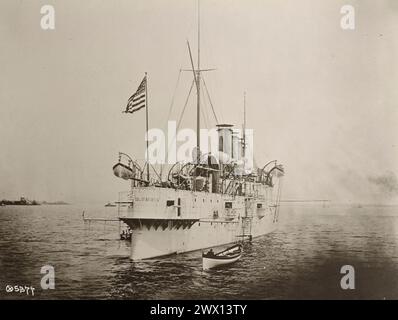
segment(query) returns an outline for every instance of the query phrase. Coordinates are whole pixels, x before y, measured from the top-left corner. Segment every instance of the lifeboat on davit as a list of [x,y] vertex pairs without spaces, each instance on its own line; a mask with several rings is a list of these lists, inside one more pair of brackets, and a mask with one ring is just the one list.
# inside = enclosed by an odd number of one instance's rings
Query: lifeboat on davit
[[114,175],[125,180],[134,179],[135,175],[135,174],[134,170],[130,167],[120,162],[113,166],[113,171]]

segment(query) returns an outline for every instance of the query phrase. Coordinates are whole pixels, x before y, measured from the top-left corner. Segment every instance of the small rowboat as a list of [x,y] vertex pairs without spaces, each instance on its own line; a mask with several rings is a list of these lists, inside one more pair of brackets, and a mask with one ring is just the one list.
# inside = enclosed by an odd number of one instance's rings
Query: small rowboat
[[241,243],[235,245],[215,254],[211,249],[206,253],[202,253],[203,265],[203,269],[206,270],[218,267],[219,266],[230,264],[239,260],[242,254],[243,250]]

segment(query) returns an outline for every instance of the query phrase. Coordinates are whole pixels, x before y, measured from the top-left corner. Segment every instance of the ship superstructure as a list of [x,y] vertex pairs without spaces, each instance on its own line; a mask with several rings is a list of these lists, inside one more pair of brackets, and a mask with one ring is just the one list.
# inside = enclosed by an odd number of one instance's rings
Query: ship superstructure
[[237,163],[220,164],[212,163],[211,155],[206,155],[199,164],[189,163],[175,165],[169,172],[167,181],[154,180],[147,181],[141,178],[146,174],[129,159],[126,165],[122,159],[113,167],[115,175],[132,181],[131,190],[123,194],[118,204],[123,205],[125,210],[120,219],[133,230],[131,240],[132,248],[131,259],[142,259],[196,250],[253,238],[275,230],[279,217],[279,205],[283,168],[274,161],[250,174],[236,174]]

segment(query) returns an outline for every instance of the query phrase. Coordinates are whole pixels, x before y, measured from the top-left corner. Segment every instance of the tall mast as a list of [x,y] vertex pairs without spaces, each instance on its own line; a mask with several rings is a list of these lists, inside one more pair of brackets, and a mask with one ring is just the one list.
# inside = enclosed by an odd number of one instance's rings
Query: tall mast
[[200,0],[198,0],[198,18],[197,16],[198,22],[198,58],[197,73],[196,75],[197,79],[196,84],[197,82],[197,135],[197,162],[199,165],[200,155]]

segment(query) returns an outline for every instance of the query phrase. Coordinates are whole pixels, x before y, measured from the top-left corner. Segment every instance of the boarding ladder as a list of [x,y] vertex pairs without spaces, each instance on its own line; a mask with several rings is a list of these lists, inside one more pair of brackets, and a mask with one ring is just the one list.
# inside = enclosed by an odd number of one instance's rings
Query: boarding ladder
[[245,201],[245,214],[242,218],[241,216],[242,222],[242,232],[240,236],[243,242],[246,239],[250,241],[252,240],[252,223],[253,217],[252,212],[250,206],[253,204],[248,200],[251,198],[246,198]]

